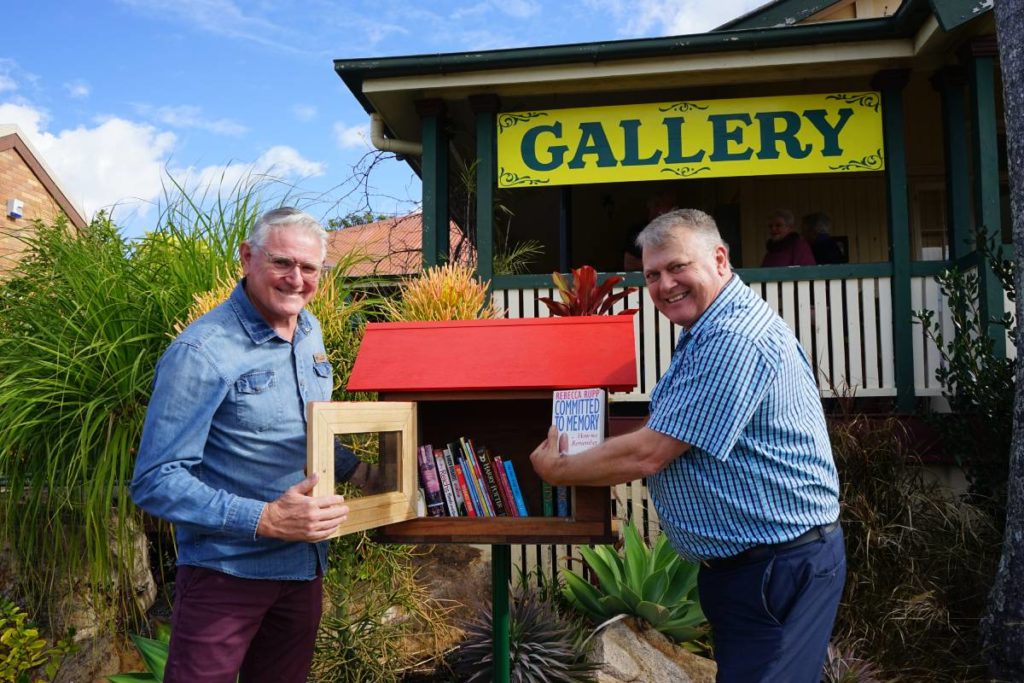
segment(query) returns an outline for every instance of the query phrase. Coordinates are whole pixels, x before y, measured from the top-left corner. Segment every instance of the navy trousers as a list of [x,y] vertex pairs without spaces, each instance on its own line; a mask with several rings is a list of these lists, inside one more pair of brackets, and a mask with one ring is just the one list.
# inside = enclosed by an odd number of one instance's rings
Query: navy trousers
[[768,557],[744,564],[719,568],[701,567],[698,582],[701,603],[712,629],[715,659],[718,665],[717,683],[819,683],[846,574],[845,552],[841,528],[837,528],[824,537],[798,547],[770,553]]

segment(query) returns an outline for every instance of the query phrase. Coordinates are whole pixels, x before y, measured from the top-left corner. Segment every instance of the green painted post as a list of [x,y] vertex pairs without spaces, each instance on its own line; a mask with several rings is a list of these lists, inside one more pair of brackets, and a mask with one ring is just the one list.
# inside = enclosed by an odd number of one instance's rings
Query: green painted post
[[422,248],[424,269],[448,261],[450,250],[449,240],[448,159],[447,140],[443,129],[445,108],[443,101],[434,99],[416,101],[415,108],[421,119],[422,159]]
[[498,97],[493,95],[476,95],[468,98],[476,117],[476,224],[477,276],[483,281],[491,281],[493,276],[494,214],[494,198],[496,183],[496,143],[495,116],[500,104]]
[[493,678],[494,683],[510,683],[510,620],[509,597],[511,550],[509,545],[492,545],[492,593],[493,615],[493,659],[494,663]]
[[962,67],[950,66],[940,69],[932,78],[932,84],[940,95],[942,110],[945,164],[947,238],[949,259],[955,261],[973,250],[974,238],[971,225],[971,194],[968,175],[964,172],[969,166],[967,150],[967,110],[965,92],[968,77]]
[[[969,75],[971,96],[972,134],[975,224],[982,228],[984,237],[997,245],[1001,243],[1001,217],[999,187],[999,166],[994,73],[997,48],[994,35],[973,40],[969,46]],[[1005,329],[990,322],[993,318],[1001,318],[1003,311],[1003,291],[988,259],[983,257],[979,265],[979,312],[994,346],[993,351],[997,357],[1006,357]]]
[[912,337],[913,331],[911,295],[910,248],[910,233],[902,91],[908,80],[908,70],[886,70],[878,73],[873,80],[872,86],[881,91],[886,168],[885,172],[887,195],[890,248],[890,258],[892,265],[892,303],[895,383],[897,392],[896,409],[903,414],[913,412],[915,404]]

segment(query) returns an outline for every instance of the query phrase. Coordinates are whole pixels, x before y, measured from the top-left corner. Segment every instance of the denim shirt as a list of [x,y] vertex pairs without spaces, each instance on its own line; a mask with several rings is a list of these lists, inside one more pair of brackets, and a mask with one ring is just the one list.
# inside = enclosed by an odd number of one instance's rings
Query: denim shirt
[[[131,486],[132,500],[146,512],[175,524],[178,547],[178,564],[204,567],[247,579],[309,580],[326,567],[326,543],[291,542],[255,536],[265,505],[305,477],[306,451],[306,402],[331,400],[332,376],[318,321],[304,309],[299,315],[293,341],[283,340],[264,320],[245,294],[242,280],[226,301],[192,323],[173,341],[158,362]],[[350,452],[339,448],[335,458],[336,477],[340,481],[350,476],[358,462]]]

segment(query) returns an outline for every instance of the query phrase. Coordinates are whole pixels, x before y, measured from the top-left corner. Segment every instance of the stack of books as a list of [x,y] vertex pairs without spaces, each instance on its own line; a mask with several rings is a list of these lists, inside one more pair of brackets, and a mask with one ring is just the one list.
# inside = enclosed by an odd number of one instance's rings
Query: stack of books
[[499,456],[492,456],[485,447],[475,447],[470,439],[464,437],[441,448],[427,443],[418,447],[418,462],[420,485],[426,505],[426,515],[434,517],[527,517],[528,513],[513,465],[510,461]]

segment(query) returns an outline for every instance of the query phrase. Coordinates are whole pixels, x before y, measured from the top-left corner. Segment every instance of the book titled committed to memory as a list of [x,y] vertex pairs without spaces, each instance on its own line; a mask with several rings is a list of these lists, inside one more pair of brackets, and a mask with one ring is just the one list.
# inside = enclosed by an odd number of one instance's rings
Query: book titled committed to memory
[[[605,390],[599,388],[563,390],[553,392],[552,421],[559,433],[559,453],[570,456],[584,451],[597,445],[603,441],[605,436]],[[556,487],[554,495],[555,513],[560,517],[569,516],[568,487]]]

